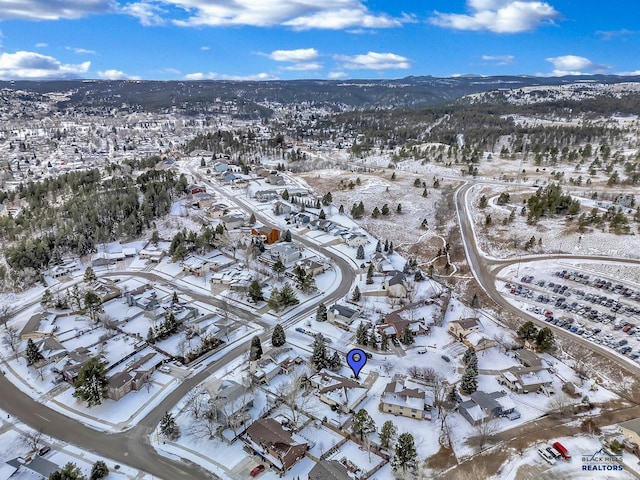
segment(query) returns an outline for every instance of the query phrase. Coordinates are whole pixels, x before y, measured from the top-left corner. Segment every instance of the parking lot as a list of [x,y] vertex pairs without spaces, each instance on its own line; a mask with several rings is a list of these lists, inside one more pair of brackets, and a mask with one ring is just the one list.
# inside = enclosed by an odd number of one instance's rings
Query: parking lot
[[528,300],[531,305],[527,310],[535,314],[541,315],[545,321],[607,347],[640,363],[640,292],[624,285],[576,271],[558,270],[549,275],[541,275],[547,279],[537,279],[532,275],[527,275],[520,278],[520,282],[505,283],[505,287],[509,294]]

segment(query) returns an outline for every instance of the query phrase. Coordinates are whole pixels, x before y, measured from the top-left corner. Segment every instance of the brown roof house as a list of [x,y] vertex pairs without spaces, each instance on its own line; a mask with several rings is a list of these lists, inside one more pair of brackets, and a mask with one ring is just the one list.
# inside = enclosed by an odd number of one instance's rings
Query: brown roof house
[[308,480],[353,480],[345,466],[335,460],[329,460],[322,459],[311,469],[308,475]]
[[309,447],[307,443],[298,439],[273,418],[263,418],[256,421],[247,429],[246,434],[245,443],[259,456],[283,473],[289,470],[298,460],[304,456]]
[[449,322],[448,332],[452,335],[458,340],[462,341],[466,337],[473,332],[478,332],[483,330],[482,326],[477,318],[467,318]]
[[345,413],[349,413],[354,412],[358,405],[364,400],[369,390],[354,380],[321,370],[310,377],[309,380],[314,387],[318,388],[317,395],[322,402],[334,407],[338,408]]
[[427,335],[429,332],[429,328],[425,325],[423,321],[415,320],[406,320],[400,316],[399,311],[395,311],[385,315],[383,324],[378,326],[378,329],[390,337],[399,338],[403,333],[406,328],[407,328],[416,335]]
[[420,389],[417,385],[402,381],[391,381],[385,388],[380,401],[380,410],[384,412],[396,415],[401,415],[409,418],[424,419],[431,419],[430,412],[434,405],[434,397],[433,392]]

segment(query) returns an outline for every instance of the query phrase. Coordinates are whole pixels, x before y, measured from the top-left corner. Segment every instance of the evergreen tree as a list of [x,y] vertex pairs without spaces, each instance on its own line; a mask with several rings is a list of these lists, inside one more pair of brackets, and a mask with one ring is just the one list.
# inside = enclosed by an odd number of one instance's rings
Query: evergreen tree
[[382,215],[386,216],[389,215],[390,212],[388,204],[385,203],[382,208],[381,211]]
[[108,383],[106,376],[106,366],[97,358],[91,358],[80,370],[75,385],[75,389],[73,396],[87,402],[88,407],[101,404],[103,399],[107,397]]
[[157,230],[155,230],[152,232],[151,241],[152,245],[157,246],[159,243],[160,239],[159,234]]
[[250,350],[250,360],[253,361],[259,360],[262,356],[263,352],[260,339],[258,336],[254,336],[251,343]]
[[402,470],[404,473],[408,470],[412,470],[416,467],[417,459],[417,452],[415,447],[414,438],[410,433],[403,433],[398,438],[395,450],[395,454],[391,463],[392,467],[394,471]]
[[393,254],[394,250],[394,246],[392,241],[391,243],[390,241],[388,251],[389,255]]
[[538,330],[536,326],[531,321],[527,321],[522,325],[518,328],[517,332],[518,336],[524,340],[535,340],[538,334]]
[[178,438],[180,434],[179,432],[179,428],[172,414],[166,411],[161,420],[159,428],[161,435],[171,440],[174,440]]
[[344,206],[341,204],[339,208],[339,213],[340,215],[344,215]]
[[179,298],[177,293],[178,292],[174,290],[172,298],[172,304],[178,304],[179,302]]
[[378,207],[376,205],[373,210],[371,214],[372,218],[377,218],[379,217],[381,213]]
[[287,229],[284,235],[283,240],[285,242],[291,242],[292,240],[292,235],[289,229]]
[[289,283],[285,283],[280,292],[280,300],[281,304],[285,307],[293,306],[299,304],[299,300],[295,292]]
[[412,345],[414,342],[414,334],[410,329],[408,325],[403,329],[399,341],[403,344],[407,346]]
[[474,308],[478,308],[479,306],[479,300],[476,292],[474,294],[471,301],[471,307]]
[[366,279],[366,284],[373,284],[374,282],[373,283],[374,268],[372,263],[370,263],[368,269]]
[[326,306],[322,303],[319,304],[316,314],[316,321],[321,322],[323,322],[327,320],[327,310]]
[[149,327],[146,338],[147,343],[151,344],[155,343],[155,336],[152,327]]
[[376,427],[375,423],[373,419],[365,409],[361,409],[353,416],[352,425],[352,429],[353,433],[359,436],[360,440],[364,440],[364,437],[369,434],[376,431]]
[[380,349],[383,351],[387,351],[389,348],[389,338],[387,334],[383,330],[381,333]]
[[397,206],[396,212],[399,214],[402,213],[402,207],[400,203]]
[[386,241],[385,239],[384,248],[384,252],[388,252],[389,250],[389,243],[388,238]]
[[34,365],[44,359],[43,355],[41,353],[36,345],[30,337],[27,342],[26,351],[25,353],[28,366]]
[[279,323],[274,328],[272,335],[272,345],[275,347],[280,347],[286,343],[286,336],[285,332],[283,328]]
[[396,180],[397,176],[396,178],[396,173],[395,171],[392,173],[391,180]]
[[93,321],[97,321],[99,319],[97,317],[99,313],[103,313],[104,311],[100,297],[96,293],[92,291],[86,291],[84,298],[84,306],[90,317]]
[[283,274],[286,270],[286,266],[284,264],[281,260],[277,260],[273,265],[272,268],[273,272],[277,274],[279,276]]
[[376,332],[375,325],[371,325],[373,326],[369,332],[368,343],[370,347],[374,350],[378,350],[378,342]]
[[328,366],[328,362],[326,348],[324,340],[322,334],[316,334],[313,345],[313,351],[311,359],[311,363],[313,368],[318,371]]
[[458,402],[457,401],[457,394],[455,385],[451,385],[447,396],[447,400],[452,403]]
[[40,303],[43,307],[47,307],[51,305],[53,301],[53,298],[50,290],[48,289],[43,292]]
[[467,394],[471,394],[477,391],[478,373],[474,368],[466,368],[463,374],[461,382],[461,387]]
[[425,187],[422,193],[422,197],[426,197],[428,196],[428,192],[426,188]]
[[465,352],[462,359],[463,363],[465,364],[467,368],[470,368],[477,369],[477,362],[478,364],[477,355],[475,349],[471,347],[469,347]]
[[329,360],[328,363],[328,368],[334,371],[336,371],[340,369],[342,365],[341,357],[340,356],[337,351],[334,350],[333,354]]
[[264,296],[262,290],[262,288],[258,280],[254,279],[250,284],[247,293],[247,295],[251,302],[257,303],[264,300]]
[[255,225],[256,221],[257,221],[254,213],[251,213],[248,224],[251,226]]
[[101,480],[105,478],[109,474],[109,470],[105,462],[101,460],[97,460],[92,467],[90,478],[90,480]]
[[366,325],[362,321],[358,326],[356,332],[356,343],[360,345],[366,346],[368,343],[368,333]]
[[382,250],[382,248],[380,240],[378,240],[375,248],[375,252],[380,253]]
[[270,297],[267,302],[269,307],[277,312],[281,310],[283,307],[281,300],[281,298],[280,291],[276,288],[274,287],[271,291]]
[[380,432],[380,446],[385,449],[389,448],[397,435],[397,428],[391,420],[387,420],[383,425]]
[[424,280],[424,277],[421,271],[417,269],[414,275],[414,281],[416,282],[420,282]]
[[488,203],[487,199],[485,195],[482,195],[479,201],[479,208],[482,209],[487,207]]
[[98,279],[92,267],[90,266],[86,268],[83,278],[84,283],[85,283],[89,284],[94,282]]
[[555,340],[553,331],[548,327],[543,327],[538,333],[536,339],[536,349],[539,353],[546,352],[553,350],[555,344]]
[[352,296],[352,301],[356,302],[360,301],[361,297],[361,293],[359,288],[356,284],[356,286],[353,291]]
[[86,480],[81,471],[74,462],[68,462],[61,470],[57,470],[51,473],[48,480]]
[[357,249],[356,258],[357,259],[364,259],[365,257],[364,247],[361,245],[359,245]]
[[286,201],[289,200],[289,194],[287,189],[285,189],[282,193],[281,195],[282,199]]
[[326,214],[324,210],[322,209],[321,209],[318,216],[319,218],[319,219],[323,220],[326,219]]

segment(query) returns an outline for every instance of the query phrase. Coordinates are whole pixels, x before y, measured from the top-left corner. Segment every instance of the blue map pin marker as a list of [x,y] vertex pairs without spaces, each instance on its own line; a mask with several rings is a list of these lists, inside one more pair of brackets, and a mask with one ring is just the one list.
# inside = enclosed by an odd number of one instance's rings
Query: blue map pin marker
[[346,359],[347,359],[347,363],[354,373],[354,374],[357,379],[361,370],[367,362],[367,358],[365,353],[362,349],[355,348],[348,352]]

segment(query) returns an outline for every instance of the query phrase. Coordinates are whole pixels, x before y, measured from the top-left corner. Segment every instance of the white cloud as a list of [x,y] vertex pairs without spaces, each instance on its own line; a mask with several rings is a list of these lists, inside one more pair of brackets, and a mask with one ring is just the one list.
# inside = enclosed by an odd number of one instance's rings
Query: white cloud
[[194,72],[196,73],[191,73],[184,76],[184,80],[222,80],[245,81],[258,81],[275,80],[278,78],[266,73],[261,73],[243,76],[237,75],[220,74],[215,72],[201,73],[203,72]]
[[202,51],[209,51],[210,49],[210,47],[208,46],[201,46],[200,49]]
[[83,17],[92,14],[106,13],[115,10],[117,6],[115,0],[7,0],[0,0],[0,20],[18,19],[37,20],[43,20],[74,19]]
[[510,65],[514,63],[515,57],[512,55],[482,55],[482,60],[484,61],[493,63],[499,66],[506,65]]
[[131,76],[120,70],[114,69],[110,69],[103,71],[98,71],[99,78],[106,80],[138,80],[141,78],[137,76]]
[[608,31],[600,30],[596,31],[595,34],[601,37],[602,40],[610,40],[615,37],[625,37],[638,34],[640,32],[626,29],[622,29],[618,30],[612,30]]
[[36,43],[35,47],[38,48],[45,48],[49,46],[48,43],[47,43],[39,42],[41,43]]
[[166,23],[160,14],[165,11],[157,5],[147,1],[143,1],[138,3],[132,3],[125,5],[121,8],[121,11],[126,14],[137,18],[143,26],[153,26],[162,25]]
[[331,71],[333,72],[329,72],[329,74],[327,76],[328,79],[341,79],[346,78],[349,76],[346,72],[338,71]]
[[545,59],[555,67],[551,75],[555,76],[576,75],[600,73],[606,73],[610,68],[608,65],[598,64],[585,57],[573,55],[564,55],[566,56],[550,57]]
[[33,52],[21,51],[13,53],[4,53],[0,54],[0,79],[39,79],[62,78],[77,78],[88,72],[91,62],[87,61],[80,64],[64,64],[52,57]]
[[93,50],[81,48],[71,47],[68,46],[64,48],[67,50],[72,51],[77,54],[95,54],[97,53]]
[[479,31],[486,30],[496,33],[516,33],[530,31],[543,24],[550,23],[562,15],[547,2],[534,0],[467,0],[470,14],[450,14],[436,12],[435,16],[430,19],[431,23],[438,26],[460,30],[466,30]]
[[411,60],[405,57],[391,53],[368,52],[368,53],[354,56],[336,55],[334,58],[338,61],[342,62],[342,68],[355,70],[364,69],[380,70],[385,69],[406,69],[411,68]]
[[323,66],[319,63],[315,62],[309,62],[307,63],[299,63],[292,65],[281,67],[281,70],[292,71],[313,71],[322,70]]
[[180,75],[181,73],[181,71],[177,69],[173,68],[165,68],[161,71],[164,73],[166,73],[174,75]]
[[312,0],[222,0],[218,1],[204,0],[144,0],[137,3],[129,3],[128,10],[143,9],[147,12],[151,5],[155,7],[161,5],[172,6],[185,11],[189,16],[185,19],[173,19],[174,24],[181,26],[214,26],[245,25],[263,27],[282,25],[298,30],[319,29],[340,29],[356,27],[377,28],[397,27],[407,22],[414,21],[413,17],[406,15],[396,18],[383,13],[371,12],[366,6],[364,0],[325,0],[321,2]]
[[275,61],[282,62],[308,62],[314,60],[318,58],[318,51],[312,47],[307,49],[279,50],[275,50],[266,56]]

